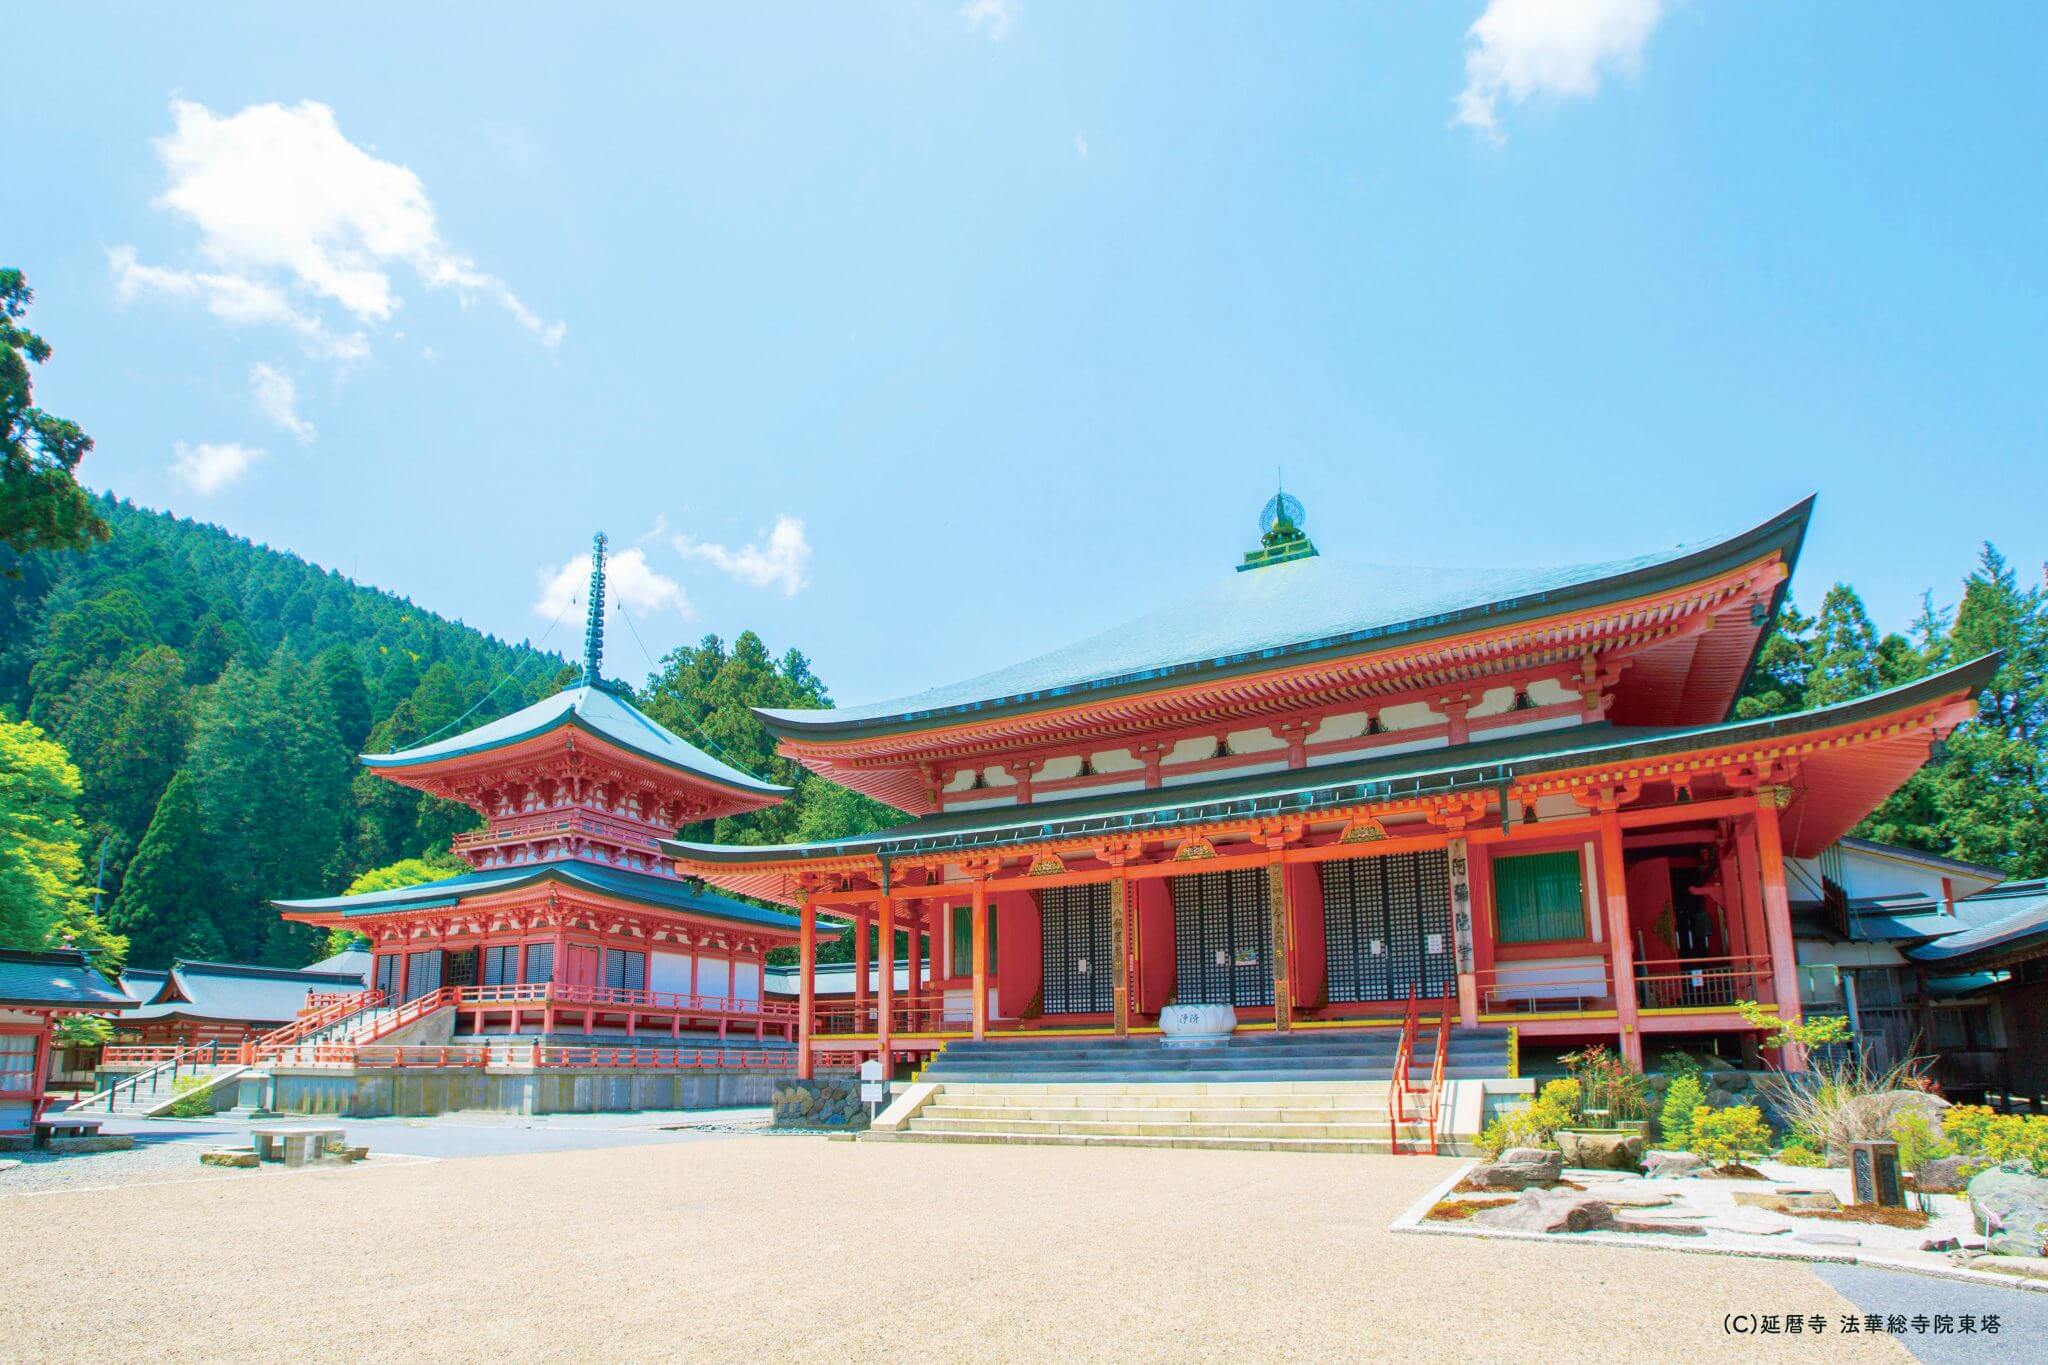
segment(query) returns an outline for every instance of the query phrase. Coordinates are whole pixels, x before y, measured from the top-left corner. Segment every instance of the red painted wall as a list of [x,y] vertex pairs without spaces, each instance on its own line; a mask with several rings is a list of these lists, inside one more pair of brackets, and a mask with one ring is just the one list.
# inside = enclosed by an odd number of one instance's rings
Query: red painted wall
[[1147,878],[1128,883],[1135,902],[1139,952],[1138,1013],[1158,1013],[1170,997],[1175,981],[1175,947],[1173,902],[1169,881],[1163,878]]
[[995,1012],[1002,1018],[1016,1018],[1038,993],[1042,980],[1041,941],[1039,914],[1035,896],[1029,891],[1014,891],[991,895],[991,912],[997,923],[999,961]]
[[1294,947],[1294,996],[1297,1006],[1324,1000],[1327,975],[1327,957],[1324,923],[1323,893],[1319,865],[1297,865],[1284,868],[1290,914],[1288,927],[1290,940]]

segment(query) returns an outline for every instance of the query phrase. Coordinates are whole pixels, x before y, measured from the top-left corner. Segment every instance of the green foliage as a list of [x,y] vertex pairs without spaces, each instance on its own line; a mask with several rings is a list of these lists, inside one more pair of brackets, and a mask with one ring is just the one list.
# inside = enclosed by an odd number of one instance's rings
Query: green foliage
[[1850,1036],[1850,1020],[1845,1016],[1828,1015],[1805,1017],[1789,1020],[1781,1018],[1774,1009],[1753,1001],[1740,1001],[1737,1008],[1750,1026],[1766,1032],[1764,1047],[1781,1048],[1790,1042],[1809,1049],[1846,1042]]
[[1723,1166],[1761,1155],[1770,1148],[1771,1134],[1758,1107],[1745,1105],[1716,1109],[1701,1104],[1692,1113],[1686,1150],[1715,1166]]
[[179,1118],[193,1118],[206,1116],[215,1112],[213,1097],[209,1090],[209,1079],[196,1076],[183,1076],[174,1080],[173,1091],[174,1099],[168,1111],[169,1116]]
[[1998,1114],[1983,1106],[1955,1106],[1943,1112],[1943,1125],[1946,1136],[1960,1155],[1982,1158],[1987,1166],[2013,1161],[2027,1163],[2036,1174],[2048,1175],[2048,1115]]
[[83,549],[106,538],[109,531],[75,477],[76,467],[94,443],[76,424],[34,407],[29,363],[45,364],[53,352],[46,341],[20,324],[34,298],[20,269],[0,268],[0,543],[19,551]]
[[1936,1133],[1924,1113],[1917,1110],[1905,1110],[1894,1116],[1891,1126],[1891,1136],[1898,1145],[1901,1168],[1907,1171],[1919,1171],[1923,1162],[1956,1155],[1958,1150],[1955,1143]]
[[1825,1167],[1826,1157],[1795,1140],[1787,1143],[1777,1154],[1776,1159],[1780,1164],[1796,1167],[1811,1168]]
[[113,1038],[113,1026],[106,1017],[88,1015],[66,1015],[55,1022],[54,1037],[56,1045],[66,1047],[86,1047],[103,1046]]
[[1689,1146],[1691,1135],[1691,1121],[1693,1113],[1705,1104],[1704,1093],[1697,1071],[1676,1075],[1668,1086],[1661,1114],[1661,1128],[1664,1146],[1672,1150],[1684,1150]]
[[1682,1049],[1674,1048],[1666,1050],[1659,1058],[1656,1069],[1671,1078],[1686,1075],[1698,1076],[1705,1070],[1704,1065],[1698,1057]]
[[106,931],[94,914],[84,879],[82,852],[84,830],[75,810],[81,786],[78,773],[61,748],[33,724],[0,719],[0,947],[31,948],[74,946],[90,951],[102,968],[117,969],[126,951],[126,940]]
[[1582,1109],[1605,1111],[1613,1121],[1626,1122],[1648,1119],[1656,1112],[1656,1106],[1644,1076],[1604,1046],[1596,1045],[1561,1057],[1577,1085]]
[[181,772],[173,779],[158,806],[109,912],[110,925],[130,939],[129,959],[141,965],[167,967],[178,958],[212,959],[221,956],[223,945],[210,911],[213,880],[208,866],[197,789],[193,775]]
[[1576,1080],[1562,1079],[1547,1082],[1531,1102],[1520,1108],[1501,1115],[1488,1124],[1477,1140],[1477,1144],[1490,1159],[1497,1158],[1502,1151],[1515,1147],[1543,1147],[1553,1145],[1554,1132],[1574,1124],[1580,1111],[1580,1086]]

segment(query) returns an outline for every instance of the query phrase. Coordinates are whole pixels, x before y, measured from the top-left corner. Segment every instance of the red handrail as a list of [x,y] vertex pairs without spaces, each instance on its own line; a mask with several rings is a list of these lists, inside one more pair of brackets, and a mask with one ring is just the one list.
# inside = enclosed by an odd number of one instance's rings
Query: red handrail
[[1437,1137],[1439,1110],[1442,1092],[1454,997],[1447,992],[1439,1021],[1435,1052],[1429,1084],[1427,1117],[1429,1153],[1435,1155],[1438,1149]]
[[1405,1102],[1406,1076],[1410,1065],[1419,1022],[1419,994],[1412,988],[1403,1016],[1402,1031],[1389,1081],[1388,1102],[1390,1126],[1390,1154],[1398,1154],[1400,1150],[1400,1132],[1405,1123]]
[[548,1003],[611,1006],[657,1010],[679,1013],[792,1022],[799,1016],[796,1003],[748,997],[718,996],[547,982],[530,982],[460,987],[460,1002],[466,1005]]
[[380,990],[372,989],[335,998],[323,1007],[303,1013],[293,1021],[254,1039],[251,1055],[255,1057],[273,1056],[284,1047],[362,1011],[381,1004],[384,997]]

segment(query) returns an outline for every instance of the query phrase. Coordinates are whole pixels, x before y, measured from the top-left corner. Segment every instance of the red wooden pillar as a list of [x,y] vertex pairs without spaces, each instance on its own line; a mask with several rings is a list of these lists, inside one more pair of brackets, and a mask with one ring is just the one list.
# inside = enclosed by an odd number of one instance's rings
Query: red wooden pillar
[[799,1049],[797,1061],[797,1075],[799,1079],[810,1079],[813,1074],[812,1037],[814,1027],[816,944],[816,911],[809,892],[799,892]]
[[856,913],[854,920],[855,948],[854,1016],[852,1032],[859,1033],[866,1031],[868,1021],[870,976],[872,971],[871,946],[871,920],[863,910]]
[[[1795,942],[1791,924],[1789,895],[1785,877],[1779,813],[1789,788],[1766,786],[1758,790],[1758,810],[1755,824],[1765,929],[1771,961],[1774,995],[1780,1018],[1789,1023],[1801,1018]],[[1782,1049],[1781,1066],[1788,1072],[1806,1070],[1805,1049],[1790,1042]]]
[[41,1026],[36,1035],[33,1063],[34,1069],[30,1078],[31,1103],[31,1125],[40,1119],[48,1102],[47,1088],[51,1046],[54,1033],[55,1015],[47,1013],[41,1017]]
[[885,890],[878,900],[877,910],[879,934],[880,972],[878,986],[877,1054],[887,1070],[890,1064],[889,1051],[893,1029],[895,908],[892,897]]
[[986,877],[977,876],[972,883],[971,924],[972,954],[972,1036],[977,1042],[985,1038],[988,1019],[987,978],[988,910]]
[[1603,812],[1598,819],[1601,893],[1603,897],[1619,1029],[1619,1052],[1630,1065],[1640,1070],[1643,1061],[1630,920],[1620,819],[1614,811]]

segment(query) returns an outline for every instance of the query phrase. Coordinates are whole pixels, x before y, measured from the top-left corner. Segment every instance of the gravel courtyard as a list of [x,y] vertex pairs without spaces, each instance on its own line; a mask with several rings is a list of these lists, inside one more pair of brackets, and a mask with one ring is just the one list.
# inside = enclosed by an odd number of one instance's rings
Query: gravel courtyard
[[[1903,1292],[1975,1311],[1945,1283],[1886,1275],[1853,1302],[1808,1265],[1578,1245],[1503,1243],[1389,1233],[1388,1222],[1455,1167],[1449,1160],[1147,1150],[919,1146],[736,1136],[671,1144],[445,1160],[0,1198],[0,1246],[7,1247],[9,1292],[0,1297],[0,1355],[12,1361],[84,1356],[183,1360],[481,1358],[898,1359],[1356,1359],[1409,1351],[1440,1359],[1909,1359],[1897,1340],[1837,1335],[1842,1315],[1904,1306],[1869,1300]],[[2004,1292],[2005,1335],[1968,1341],[1970,1360],[2038,1351],[2041,1296]],[[1728,1313],[1824,1315],[1825,1338],[1728,1336]]]

